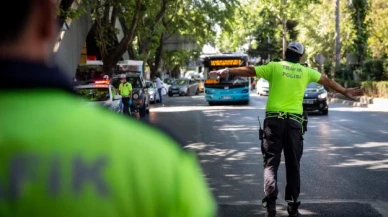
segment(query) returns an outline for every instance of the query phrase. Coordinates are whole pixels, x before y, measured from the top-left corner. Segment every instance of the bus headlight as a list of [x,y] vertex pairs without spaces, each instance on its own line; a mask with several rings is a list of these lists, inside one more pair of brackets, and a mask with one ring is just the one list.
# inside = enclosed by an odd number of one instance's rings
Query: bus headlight
[[318,95],[319,100],[320,99],[324,99],[327,98],[327,93],[322,93]]
[[243,93],[247,93],[248,91],[248,89],[245,89],[241,92]]
[[139,94],[135,93],[133,95],[133,99],[138,99],[139,98]]
[[209,90],[205,90],[205,93],[207,94],[211,94],[213,93]]

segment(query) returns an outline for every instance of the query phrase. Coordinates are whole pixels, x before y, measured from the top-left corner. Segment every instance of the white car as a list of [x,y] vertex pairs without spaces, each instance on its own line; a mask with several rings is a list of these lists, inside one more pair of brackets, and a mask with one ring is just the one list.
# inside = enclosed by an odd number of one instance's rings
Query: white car
[[83,85],[75,86],[75,90],[85,101],[87,105],[96,106],[100,105],[105,107],[114,112],[121,113],[121,107],[120,105],[122,96],[118,95],[118,91],[111,85],[105,81],[95,81],[95,82]]
[[177,79],[171,78],[165,78],[162,82],[163,89],[162,91],[162,95],[166,95],[170,87],[175,81]]
[[261,78],[257,81],[256,86],[256,90],[257,94],[262,95],[268,95],[269,93],[269,82],[266,80],[262,78]]
[[[155,85],[154,82],[148,80],[144,81],[146,82],[146,86],[148,90],[149,96],[150,94],[150,103],[155,103],[160,101],[159,95],[156,87],[156,83]],[[163,96],[163,93],[162,94]]]

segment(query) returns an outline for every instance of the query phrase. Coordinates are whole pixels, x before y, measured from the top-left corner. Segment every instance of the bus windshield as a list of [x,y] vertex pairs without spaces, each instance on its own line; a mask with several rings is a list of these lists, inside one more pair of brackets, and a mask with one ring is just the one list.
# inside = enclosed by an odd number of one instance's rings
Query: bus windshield
[[[205,79],[211,79],[209,80],[217,79],[217,85],[238,85],[238,86],[242,85],[244,86],[249,85],[249,78],[237,76],[233,76],[229,75],[230,76],[220,78],[216,75],[210,75],[209,72],[227,68],[243,67],[248,65],[248,56],[244,54],[231,55],[227,54],[220,54],[222,55],[210,56],[204,57],[203,62]],[[216,85],[215,83],[211,85]]]
[[[226,77],[219,78],[219,84],[238,85],[245,85],[249,83],[249,82],[248,78],[243,77],[239,76],[234,76],[228,75],[230,76]],[[225,69],[227,67],[216,67],[212,68],[209,68],[209,72],[212,71],[216,71],[221,69]]]

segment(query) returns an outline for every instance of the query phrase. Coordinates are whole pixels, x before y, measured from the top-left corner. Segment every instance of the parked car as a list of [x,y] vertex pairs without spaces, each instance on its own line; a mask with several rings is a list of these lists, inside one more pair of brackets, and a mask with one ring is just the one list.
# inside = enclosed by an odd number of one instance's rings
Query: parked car
[[159,95],[157,90],[156,85],[154,82],[148,80],[144,81],[146,82],[146,87],[147,87],[150,98],[150,103],[155,103],[159,101],[160,101]]
[[204,82],[205,82],[203,78],[199,78],[201,79],[196,79],[196,81],[198,84],[198,88],[199,92],[203,93],[204,91]]
[[308,83],[307,89],[306,87],[303,103],[303,108],[305,112],[317,111],[324,115],[328,115],[328,109],[329,109],[327,100],[327,96],[328,94],[324,87],[325,86],[323,86],[317,83],[313,82],[309,84]]
[[166,95],[170,87],[175,81],[177,79],[171,78],[166,78],[161,82],[163,82],[162,84],[165,89],[166,89]]
[[178,79],[171,85],[168,91],[168,95],[171,97],[176,94],[178,94],[181,96],[185,95],[188,96],[192,94],[193,94],[197,95],[199,92],[198,85],[194,80],[190,79]]
[[109,82],[103,81],[91,81],[87,82],[82,83],[84,84],[78,83],[74,88],[77,94],[81,96],[85,100],[86,104],[93,106],[99,106],[97,105],[103,106],[114,112],[121,113],[121,106],[120,108],[121,97],[115,87],[109,84]]
[[[148,113],[149,115],[150,103],[150,97],[146,85],[145,81],[142,77],[140,72],[130,72],[126,74],[126,80],[132,84],[133,91],[132,98],[133,103],[131,107],[131,111],[134,112],[139,113],[140,117],[145,117]],[[110,82],[116,89],[118,89],[120,82],[120,77],[121,76],[117,75],[113,77],[112,78]]]
[[261,96],[262,95],[268,95],[269,93],[269,82],[263,78],[260,78],[256,83],[256,90],[257,94]]

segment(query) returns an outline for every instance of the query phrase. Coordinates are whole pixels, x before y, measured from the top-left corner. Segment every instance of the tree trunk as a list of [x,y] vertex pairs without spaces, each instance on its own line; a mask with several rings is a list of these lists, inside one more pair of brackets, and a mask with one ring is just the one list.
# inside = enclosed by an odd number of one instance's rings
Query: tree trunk
[[287,47],[287,21],[288,20],[284,19],[282,21],[282,35],[283,51],[283,59],[285,59],[285,54]]
[[[151,77],[154,76],[156,76],[159,70],[161,62],[163,56],[164,42],[164,37],[165,33],[162,33],[160,37],[158,49],[157,47],[155,54],[154,61],[151,61],[149,63],[150,68],[151,72]],[[153,62],[153,64],[151,63]]]
[[[130,25],[129,31],[126,35],[113,50],[110,51],[108,55],[104,55],[103,57],[103,61],[104,67],[102,67],[108,69],[117,64],[117,63],[121,58],[124,53],[128,50],[128,46],[131,41],[132,43],[132,41],[134,37],[140,16],[141,6],[139,2],[138,2],[137,6],[138,8],[138,12],[133,15],[131,26]],[[110,70],[108,71],[113,71],[111,70]]]
[[335,0],[335,33],[336,37],[335,44],[335,60],[336,58],[335,70],[332,75],[334,79],[335,75],[335,71],[336,71],[340,69],[341,59],[341,50],[340,31],[340,0]]
[[128,51],[129,57],[130,59],[135,60],[137,59],[137,55],[135,53],[135,48],[134,50],[133,45],[129,45],[128,47]]
[[[363,34],[363,31],[361,25],[360,13],[360,9],[357,8],[357,30],[358,28],[357,34],[359,38],[361,38]],[[363,42],[365,41],[359,41],[360,43],[362,42],[362,44],[359,44],[357,47],[359,48],[358,55],[358,62],[360,65],[363,61],[363,59],[364,51],[365,47]]]
[[114,72],[114,68],[116,64],[116,62],[112,63],[114,62],[103,62],[103,70],[104,74],[108,75],[109,77],[113,77],[112,76]]

